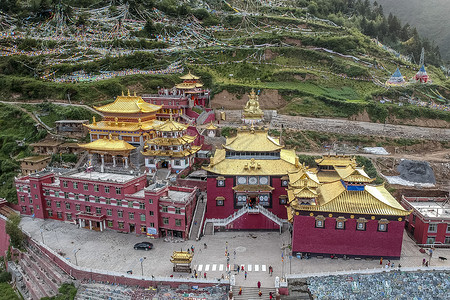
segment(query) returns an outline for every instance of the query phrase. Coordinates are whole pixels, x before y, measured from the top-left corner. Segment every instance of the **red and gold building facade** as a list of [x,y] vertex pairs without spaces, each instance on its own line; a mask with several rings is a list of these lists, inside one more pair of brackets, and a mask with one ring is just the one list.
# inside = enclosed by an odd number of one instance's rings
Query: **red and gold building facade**
[[97,121],[93,117],[93,123],[86,126],[89,130],[91,141],[99,139],[107,138],[110,134],[114,137],[134,145],[144,145],[145,140],[153,136],[153,128],[163,122],[156,119],[156,114],[163,106],[146,103],[141,97],[135,95],[130,95],[129,90],[127,95],[118,96],[114,102],[100,107],[93,107],[105,116],[102,121]]

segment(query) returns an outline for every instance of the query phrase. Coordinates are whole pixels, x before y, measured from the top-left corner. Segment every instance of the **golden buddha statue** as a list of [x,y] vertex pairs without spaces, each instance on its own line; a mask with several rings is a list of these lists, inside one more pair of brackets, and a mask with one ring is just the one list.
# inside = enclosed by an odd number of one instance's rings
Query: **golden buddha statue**
[[249,99],[246,104],[243,110],[243,118],[246,120],[258,121],[262,120],[264,113],[260,108],[259,103],[258,95],[256,95],[254,90],[252,88],[252,90],[249,96]]

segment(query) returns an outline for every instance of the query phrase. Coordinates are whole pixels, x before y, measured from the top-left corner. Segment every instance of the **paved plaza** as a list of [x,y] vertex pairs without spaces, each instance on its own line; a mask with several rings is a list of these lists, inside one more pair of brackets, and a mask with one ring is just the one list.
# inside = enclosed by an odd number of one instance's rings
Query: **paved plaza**
[[[192,266],[202,278],[206,272],[207,279],[227,277],[227,261],[226,250],[228,250],[230,266],[243,265],[248,274],[247,280],[241,272],[231,272],[236,277],[236,286],[255,286],[259,280],[263,287],[274,287],[276,277],[283,273],[315,273],[351,270],[379,268],[385,266],[380,266],[379,260],[368,260],[317,258],[306,259],[290,258],[287,254],[282,261],[282,246],[290,243],[289,233],[285,232],[281,235],[277,232],[244,232],[240,231],[226,232],[218,232],[212,236],[205,236],[199,241],[166,242],[162,239],[149,240],[155,245],[151,251],[133,250],[133,244],[150,239],[141,235],[125,234],[110,230],[99,232],[79,228],[75,225],[59,221],[35,219],[28,217],[22,217],[21,227],[37,241],[63,254],[62,256],[71,262],[80,266],[94,270],[114,271],[124,273],[131,270],[139,276],[143,270],[144,276],[166,277],[172,275],[185,278],[193,275],[184,273],[173,273],[170,259],[173,251],[186,250],[192,246],[194,247],[194,257]],[[402,251],[402,257],[400,261],[393,261],[397,267],[399,262],[404,267],[421,267],[423,258],[428,259],[428,255],[419,252],[419,248],[405,233]],[[441,261],[437,258],[441,255],[450,259],[450,249],[436,249],[431,260],[431,266],[450,266],[449,260]],[[269,266],[273,266],[273,275],[269,276]],[[142,264],[142,270],[140,261],[141,257],[145,257]],[[207,248],[203,248],[206,242]]]

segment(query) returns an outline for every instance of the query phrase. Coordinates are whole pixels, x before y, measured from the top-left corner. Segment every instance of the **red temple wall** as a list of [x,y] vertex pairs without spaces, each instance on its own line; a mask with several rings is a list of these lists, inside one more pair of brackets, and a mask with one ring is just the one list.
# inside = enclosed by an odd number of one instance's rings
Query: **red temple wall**
[[345,230],[341,230],[335,229],[336,221],[332,218],[326,218],[325,223],[325,228],[315,228],[315,217],[307,216],[295,216],[294,219],[292,240],[293,252],[345,255],[366,256],[379,256],[389,258],[400,257],[403,237],[404,221],[391,221],[388,225],[388,232],[378,232],[378,220],[369,220],[366,224],[366,231],[356,231],[356,219],[348,219],[345,223]]
[[5,228],[6,224],[6,220],[2,218],[0,218],[0,256],[6,256],[6,253],[9,246],[9,237],[6,233],[6,229]]
[[270,230],[274,229],[278,230],[279,226],[271,220],[262,214],[261,213],[257,214],[249,214],[247,213],[242,216],[227,226],[227,229],[246,230]]

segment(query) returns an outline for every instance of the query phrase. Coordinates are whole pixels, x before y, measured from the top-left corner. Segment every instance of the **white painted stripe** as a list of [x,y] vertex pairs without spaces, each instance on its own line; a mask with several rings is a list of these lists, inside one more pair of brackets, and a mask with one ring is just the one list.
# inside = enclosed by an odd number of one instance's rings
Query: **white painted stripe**
[[219,266],[219,271],[223,271],[224,270],[224,266],[225,265],[221,264]]
[[212,271],[216,271],[217,265],[218,264],[213,264],[212,267]]
[[266,265],[262,265],[261,268],[263,272],[266,272]]
[[259,265],[255,265],[255,269],[254,267],[255,272],[258,272],[259,270]]
[[205,271],[209,271],[210,266],[208,263],[205,267]]
[[203,267],[203,265],[199,265],[198,267],[198,271],[202,271]]
[[250,272],[252,271],[252,265],[248,265],[247,267],[247,271]]

